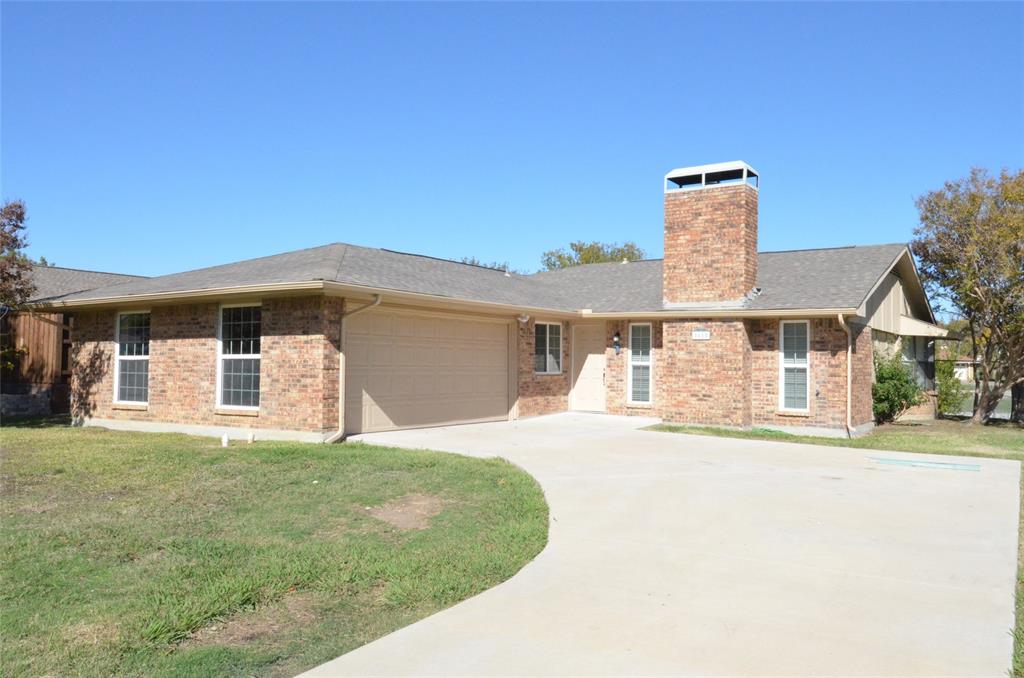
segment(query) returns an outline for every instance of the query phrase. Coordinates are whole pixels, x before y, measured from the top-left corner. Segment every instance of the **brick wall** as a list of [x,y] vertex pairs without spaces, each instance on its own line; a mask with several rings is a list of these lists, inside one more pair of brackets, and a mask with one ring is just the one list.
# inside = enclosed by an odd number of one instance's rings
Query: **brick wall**
[[[627,394],[628,380],[627,375],[628,359],[629,320],[606,322],[606,407],[608,412],[616,414],[633,414],[641,416],[661,416],[658,409],[661,402],[656,389],[651,406],[629,404]],[[654,382],[654,389],[660,387],[660,369],[663,353],[663,330],[661,322],[652,322],[652,358]],[[613,340],[616,331],[621,335],[621,352],[616,356]]]
[[[74,416],[323,432],[335,430],[338,420],[338,381],[339,321],[345,305],[338,299],[317,296],[268,299],[262,303],[261,407],[255,417],[228,413],[215,408],[218,303],[209,303],[151,308],[150,393],[146,408],[113,404],[114,310],[77,313],[73,352],[72,408]],[[608,412],[659,416],[669,422],[737,426],[764,425],[842,427],[845,422],[846,334],[834,319],[815,319],[810,322],[810,412],[803,416],[778,412],[778,319],[749,320],[690,319],[652,322],[653,402],[650,407],[627,405],[628,319],[606,322],[606,383]],[[562,322],[562,374],[542,375],[533,373],[534,323],[517,325],[518,375],[518,416],[525,417],[567,411],[571,378],[570,323]],[[871,422],[872,342],[870,329],[854,326],[853,383],[853,424],[860,425]],[[695,340],[691,334],[695,328],[710,330],[710,340]],[[615,356],[612,336],[621,332],[623,351]]]
[[571,364],[569,323],[562,322],[562,371],[559,375],[536,374],[534,368],[535,322],[532,317],[527,323],[517,323],[518,377],[518,390],[517,409],[519,417],[527,417],[566,411],[568,407],[568,398],[571,376]]
[[870,327],[850,324],[853,335],[852,366],[852,406],[851,415],[852,425],[856,427],[871,423],[874,419],[872,407],[872,385],[874,381],[873,353],[874,349],[873,331]]
[[[743,426],[749,425],[749,395],[746,376],[749,372],[750,348],[742,321],[698,319],[652,322],[653,400],[650,406],[629,404],[627,395],[628,347],[629,320],[607,322],[606,380],[608,411],[612,413],[656,416],[673,423]],[[617,331],[622,335],[622,352],[616,356],[612,344],[612,338]],[[707,340],[693,340],[693,329],[710,330],[711,338]]]
[[752,424],[800,427],[845,427],[846,369],[846,334],[835,319],[811,319],[809,327],[810,336],[809,357],[809,410],[807,414],[782,412],[779,407],[779,319],[759,319],[748,321],[753,352],[751,379],[752,399]]
[[[845,426],[846,368],[846,334],[834,319],[814,319],[810,320],[810,412],[805,415],[779,412],[778,319],[750,320],[691,319],[653,323],[654,399],[651,407],[627,405],[628,320],[607,322],[606,380],[608,411],[612,413],[660,416],[667,422],[745,427],[760,426],[817,427],[840,428]],[[871,421],[871,386],[872,378],[870,329],[854,326],[855,340],[853,358],[853,424],[857,426]],[[612,338],[616,331],[622,334],[623,350],[617,357],[612,347]],[[712,338],[706,340],[694,340],[693,329],[709,329]]]
[[[750,366],[750,344],[744,322],[736,320],[686,319],[663,322],[663,357],[655,367],[655,395],[658,413],[666,422],[735,426],[750,426],[749,392],[747,388]],[[710,338],[706,340],[694,339],[693,332],[696,328],[710,331]]]
[[262,301],[261,398],[259,413],[230,413],[216,409],[217,322],[219,309],[217,302],[151,308],[150,377],[149,403],[143,408],[113,404],[113,365],[116,313],[110,310],[77,313],[73,347],[72,412],[77,417],[142,420],[201,425],[233,426],[321,432],[337,428],[339,317],[343,309],[343,300],[317,296],[268,299]]
[[666,193],[664,201],[664,225],[663,297],[669,302],[736,300],[749,293],[756,283],[757,271],[757,240],[758,194],[756,189],[746,184],[738,184]]

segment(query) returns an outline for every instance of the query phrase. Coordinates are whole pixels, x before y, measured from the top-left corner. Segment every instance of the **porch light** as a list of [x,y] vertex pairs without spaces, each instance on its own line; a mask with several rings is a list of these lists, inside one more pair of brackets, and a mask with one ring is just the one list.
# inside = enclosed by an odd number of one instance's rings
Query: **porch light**
[[621,351],[621,336],[620,332],[616,331],[612,337],[613,345],[616,355],[619,355]]

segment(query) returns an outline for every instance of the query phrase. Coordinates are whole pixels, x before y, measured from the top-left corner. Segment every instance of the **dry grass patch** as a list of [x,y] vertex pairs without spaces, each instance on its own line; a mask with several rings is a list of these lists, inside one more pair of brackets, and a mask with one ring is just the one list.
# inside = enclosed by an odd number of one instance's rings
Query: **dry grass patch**
[[447,502],[440,497],[431,494],[413,493],[388,502],[380,506],[366,508],[369,515],[402,530],[419,530],[426,529],[430,524],[430,519],[440,513]]
[[273,639],[293,630],[316,622],[318,618],[316,595],[311,592],[292,592],[287,594],[278,602],[249,611],[240,612],[225,620],[216,622],[198,630],[182,643],[183,648],[199,645],[241,646]]

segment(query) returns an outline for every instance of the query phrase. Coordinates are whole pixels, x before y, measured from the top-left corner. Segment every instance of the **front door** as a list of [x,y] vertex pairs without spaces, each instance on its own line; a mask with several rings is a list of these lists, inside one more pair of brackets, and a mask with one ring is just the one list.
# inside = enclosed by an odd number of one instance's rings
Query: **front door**
[[606,410],[605,388],[605,350],[606,340],[604,323],[582,323],[573,325],[572,363],[573,367],[573,386],[571,394],[571,409],[583,411],[598,411],[602,412]]

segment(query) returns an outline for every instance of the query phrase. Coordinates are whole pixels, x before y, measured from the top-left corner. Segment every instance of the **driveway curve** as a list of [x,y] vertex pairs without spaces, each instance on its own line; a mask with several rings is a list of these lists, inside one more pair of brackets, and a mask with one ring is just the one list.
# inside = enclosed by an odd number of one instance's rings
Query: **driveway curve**
[[[1013,461],[921,455],[638,431],[653,420],[571,413],[519,421],[362,435],[365,442],[507,458],[536,477],[546,493],[551,517],[548,547],[531,563],[505,583],[307,672],[304,676],[663,675],[902,675],[1006,675],[1011,663],[1020,465]],[[909,460],[939,462],[927,468],[901,463]]]

